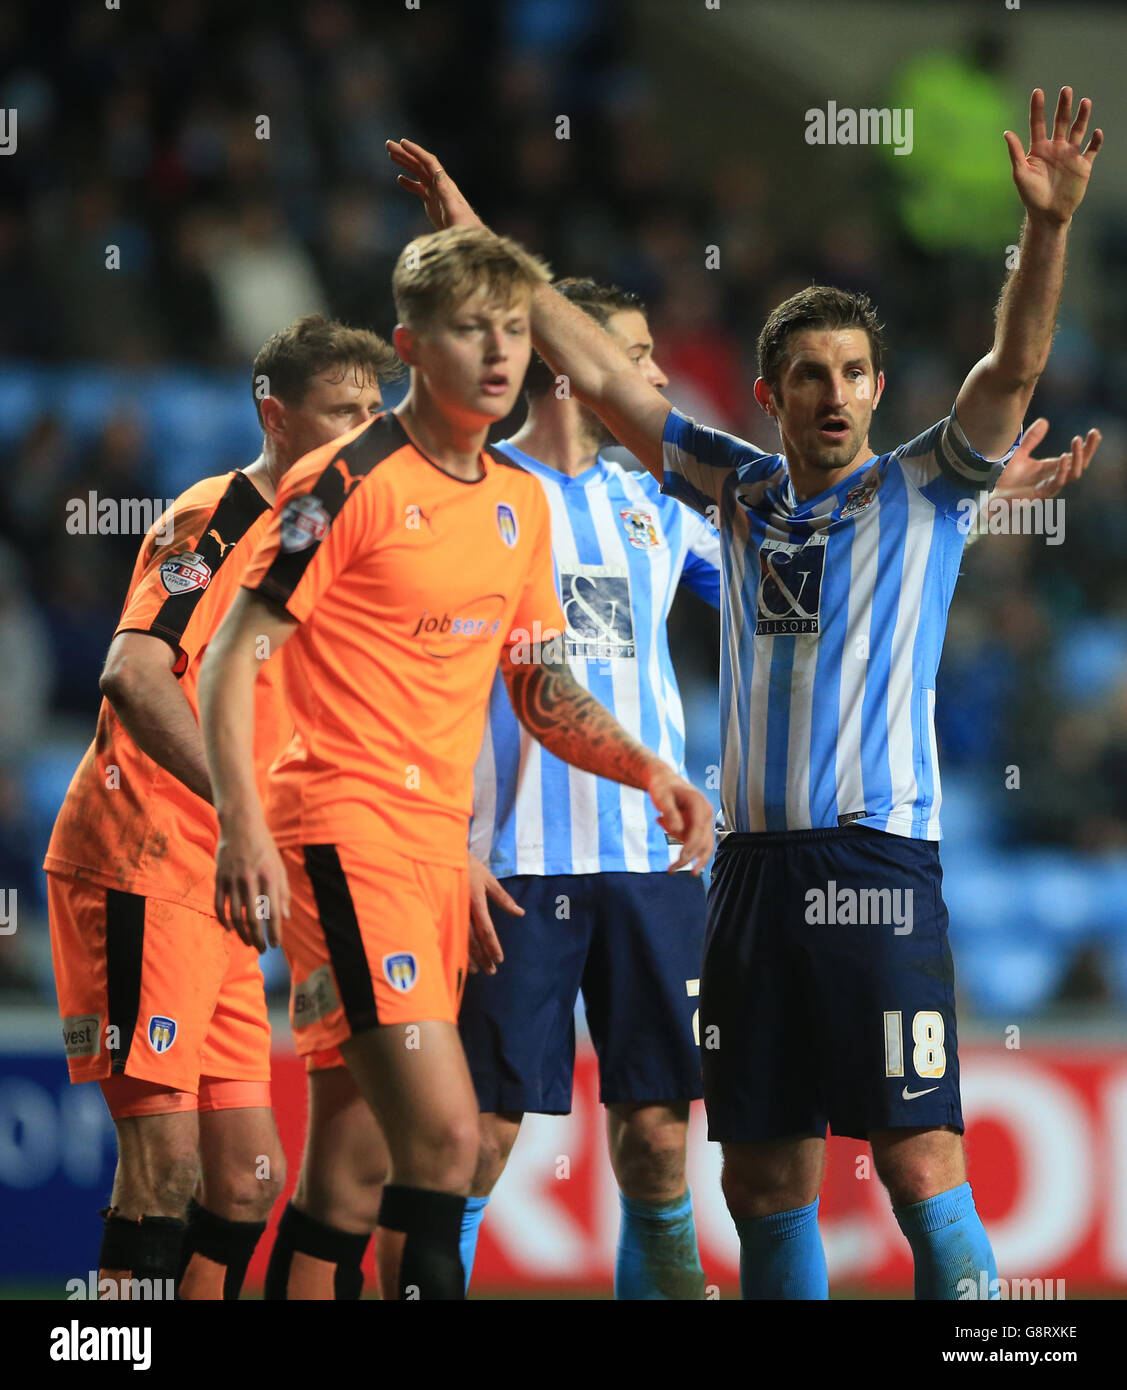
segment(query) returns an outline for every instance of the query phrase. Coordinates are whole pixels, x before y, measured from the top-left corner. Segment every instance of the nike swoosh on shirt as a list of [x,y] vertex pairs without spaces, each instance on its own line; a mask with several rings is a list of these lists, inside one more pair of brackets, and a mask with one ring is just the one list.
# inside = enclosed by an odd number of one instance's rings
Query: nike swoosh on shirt
[[902,1090],[902,1099],[907,1100],[911,1100],[930,1093],[939,1089],[937,1086],[914,1092],[910,1092],[906,1086]]

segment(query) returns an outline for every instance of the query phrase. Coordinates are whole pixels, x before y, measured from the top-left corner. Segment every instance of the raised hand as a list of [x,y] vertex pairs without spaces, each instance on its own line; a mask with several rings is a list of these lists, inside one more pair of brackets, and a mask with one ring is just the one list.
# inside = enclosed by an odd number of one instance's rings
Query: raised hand
[[1074,122],[1072,118],[1073,89],[1064,86],[1059,95],[1051,136],[1045,122],[1045,99],[1042,89],[1033,90],[1030,107],[1030,147],[1027,155],[1018,136],[1008,129],[1004,134],[1010,156],[1015,184],[1030,217],[1039,217],[1053,223],[1066,224],[1084,197],[1093,161],[1103,142],[1103,131],[1097,128],[1085,149],[1084,142],[1092,106],[1088,98],[1081,99]]
[[408,172],[398,175],[398,184],[419,197],[433,226],[438,230],[453,226],[479,226],[483,224],[448,173],[443,169],[437,157],[415,142],[406,139],[399,141],[386,141],[386,147],[392,161]]
[[1079,479],[1087,468],[1103,437],[1098,429],[1091,429],[1083,439],[1078,435],[1073,438],[1069,453],[1043,459],[1033,458],[1033,452],[1043,440],[1049,428],[1049,422],[1042,417],[1031,423],[1025,432],[1020,446],[1006,466],[993,496],[1010,500],[1043,499],[1055,497],[1066,485]]

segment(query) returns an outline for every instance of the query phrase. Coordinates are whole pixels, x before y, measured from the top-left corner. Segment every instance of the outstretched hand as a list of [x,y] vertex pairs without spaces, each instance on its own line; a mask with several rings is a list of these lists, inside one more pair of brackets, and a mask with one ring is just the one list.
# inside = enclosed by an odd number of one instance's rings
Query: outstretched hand
[[448,173],[443,169],[437,157],[415,142],[406,139],[399,141],[387,141],[386,146],[391,160],[408,173],[398,175],[398,184],[419,197],[433,226],[438,230],[453,226],[479,226],[483,224]]
[[1081,99],[1074,122],[1072,118],[1073,93],[1071,87],[1063,87],[1059,96],[1051,136],[1046,123],[1044,92],[1038,88],[1032,94],[1030,106],[1030,147],[1027,155],[1018,136],[1008,129],[1004,134],[1010,155],[1014,180],[1023,203],[1031,217],[1037,216],[1062,225],[1067,223],[1084,197],[1093,161],[1103,142],[1103,130],[1096,129],[1085,149],[1084,142],[1093,103],[1087,98]]
[[1101,432],[1093,427],[1082,440],[1078,435],[1071,440],[1070,452],[1049,458],[1039,459],[1033,457],[1033,452],[1043,440],[1049,428],[1049,421],[1043,417],[1032,422],[1024,434],[1021,445],[1007,464],[994,496],[1011,500],[1054,498],[1066,485],[1079,479],[1087,468],[1102,439]]

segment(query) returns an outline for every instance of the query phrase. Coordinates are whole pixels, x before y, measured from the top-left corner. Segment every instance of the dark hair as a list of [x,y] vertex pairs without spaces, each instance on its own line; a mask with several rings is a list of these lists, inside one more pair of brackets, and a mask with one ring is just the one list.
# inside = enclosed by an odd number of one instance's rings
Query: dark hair
[[[613,315],[624,310],[635,310],[645,314],[646,306],[636,294],[614,285],[600,283],[591,278],[568,277],[553,282],[552,288],[586,313],[604,328]],[[528,398],[539,397],[548,392],[555,382],[555,375],[539,355],[533,352],[526,375],[523,388]]]
[[863,329],[868,335],[875,378],[881,371],[884,352],[883,325],[879,322],[874,306],[866,294],[849,292],[831,287],[814,285],[791,296],[770,313],[760,333],[757,346],[759,374],[773,391],[777,391],[786,364],[790,335],[808,330]]
[[[404,368],[394,348],[373,331],[348,326],[319,314],[310,314],[299,319],[267,340],[256,356],[252,371],[252,389],[259,420],[262,424],[261,401],[264,394],[276,396],[289,406],[299,405],[307,393],[311,379],[328,368],[341,368],[341,378],[351,369],[360,372],[363,379],[391,379],[401,375]],[[265,393],[259,389],[263,378],[266,384]]]

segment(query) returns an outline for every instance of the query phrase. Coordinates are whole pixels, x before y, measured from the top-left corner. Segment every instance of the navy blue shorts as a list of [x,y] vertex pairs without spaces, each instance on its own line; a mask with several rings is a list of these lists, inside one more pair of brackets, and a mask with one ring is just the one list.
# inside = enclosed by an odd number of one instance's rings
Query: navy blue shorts
[[574,1008],[581,989],[600,1072],[600,1099],[604,1104],[698,1099],[701,1095],[700,1056],[695,1033],[706,902],[704,884],[690,874],[610,872],[584,875],[507,877],[500,882],[527,914],[519,919],[490,904],[492,917],[505,958],[495,975],[469,975],[458,1021],[481,1111],[569,1114],[571,1105],[575,1045]]
[[827,1132],[864,1139],[875,1128],[952,1126],[962,1132],[952,961],[937,844],[857,827],[784,833],[730,834],[721,841],[712,874],[700,1001],[701,1054],[710,1140],[743,1143]]

